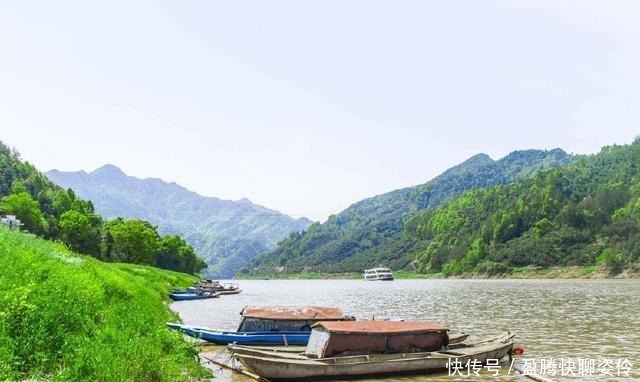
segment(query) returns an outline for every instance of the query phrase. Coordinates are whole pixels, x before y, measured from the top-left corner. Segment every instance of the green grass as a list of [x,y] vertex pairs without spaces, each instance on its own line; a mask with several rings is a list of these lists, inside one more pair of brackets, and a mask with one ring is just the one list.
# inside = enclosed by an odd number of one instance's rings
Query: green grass
[[592,274],[597,270],[596,266],[588,266],[586,267],[585,267],[580,270],[580,275],[583,276],[588,276]]
[[185,381],[208,375],[195,360],[196,349],[182,339],[181,335],[166,328],[164,322],[177,320],[177,316],[167,306],[167,292],[171,287],[188,285],[194,280],[191,276],[144,266],[129,264],[104,263],[89,257],[75,254],[59,244],[0,228],[0,380],[44,379],[58,381]]

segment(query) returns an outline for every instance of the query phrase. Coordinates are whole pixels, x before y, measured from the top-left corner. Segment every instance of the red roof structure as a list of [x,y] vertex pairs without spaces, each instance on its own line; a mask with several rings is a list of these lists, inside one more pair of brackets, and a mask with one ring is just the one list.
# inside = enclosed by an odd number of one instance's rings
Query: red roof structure
[[332,307],[306,307],[284,306],[247,306],[239,313],[245,317],[278,320],[315,320],[313,321],[325,320],[329,321],[336,320],[344,320],[345,316],[340,309]]

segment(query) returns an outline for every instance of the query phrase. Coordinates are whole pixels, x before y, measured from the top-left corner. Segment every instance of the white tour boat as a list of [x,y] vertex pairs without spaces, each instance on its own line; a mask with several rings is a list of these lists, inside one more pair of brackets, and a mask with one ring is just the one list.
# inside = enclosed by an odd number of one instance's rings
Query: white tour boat
[[389,268],[380,267],[378,268],[368,269],[364,271],[364,281],[374,281],[378,280],[385,281],[390,281],[394,279],[392,272]]

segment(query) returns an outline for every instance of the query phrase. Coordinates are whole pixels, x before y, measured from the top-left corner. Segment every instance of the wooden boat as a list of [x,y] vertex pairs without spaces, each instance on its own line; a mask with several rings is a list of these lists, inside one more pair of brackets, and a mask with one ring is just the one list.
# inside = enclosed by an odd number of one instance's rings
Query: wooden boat
[[449,344],[456,344],[461,343],[468,339],[469,335],[470,334],[462,333],[456,333],[454,334],[449,334]]
[[324,358],[316,359],[300,356],[278,357],[238,354],[234,355],[247,369],[261,377],[276,381],[321,379],[326,378],[353,378],[408,374],[424,373],[447,370],[447,364],[452,361],[459,362],[463,365],[467,362],[474,360],[484,364],[488,359],[500,359],[508,355],[514,345],[510,340],[506,342],[491,342],[483,344],[432,352],[379,354]]
[[227,347],[232,353],[237,354],[259,355],[278,356],[282,353],[292,354],[303,355],[303,354],[307,346],[288,345],[290,346],[255,346],[247,345],[231,344]]
[[231,343],[244,344],[273,345],[304,345],[309,341],[310,332],[248,332],[226,331],[217,331],[199,327],[172,323],[167,325],[172,328],[180,331],[192,337],[200,339],[217,344],[227,344]]
[[[176,289],[172,290],[170,296],[177,295],[182,295],[186,294],[191,295],[193,294],[198,295],[217,293],[217,296],[225,294],[237,294],[241,292],[239,288],[239,284],[235,283],[227,283],[221,284],[220,282],[211,280],[202,280],[193,284],[193,286],[186,289]],[[198,298],[184,298],[187,299],[200,299]]]
[[[229,350],[235,354],[243,354],[260,356],[277,357],[282,355],[286,356],[290,354],[296,354],[303,357],[302,360],[307,358],[304,354],[306,347],[304,346],[293,346],[275,347],[271,346],[267,347],[263,346],[254,346],[231,344],[233,345],[229,345]],[[462,344],[470,335],[463,333],[455,334],[449,335],[449,345],[450,347],[455,344]],[[491,342],[505,337],[504,335],[487,340],[482,342]]]
[[241,293],[241,290],[239,288],[239,284],[233,283],[224,283],[221,288],[217,288],[213,290],[220,295],[224,295],[237,294]]
[[310,306],[306,307],[286,306],[246,306],[240,313],[242,317],[238,330],[243,332],[252,331],[296,331],[311,332],[311,326],[320,321],[325,321],[330,322],[337,321],[354,320],[354,318],[346,316],[340,309],[331,307],[318,307]]
[[194,293],[190,292],[182,292],[180,293],[172,293],[169,295],[172,300],[177,301],[195,300],[213,298],[218,298],[220,295],[216,292],[198,292]]
[[250,371],[269,380],[292,380],[334,378],[351,378],[418,373],[445,370],[449,361],[454,360],[464,363],[470,360],[476,360],[482,363],[489,359],[500,359],[509,354],[513,346],[510,335],[498,340],[474,344],[461,343],[448,345],[447,328],[431,323],[368,321],[328,323],[321,322],[314,326],[309,342],[304,353],[278,352],[253,348],[248,351],[236,345],[229,347],[235,357]]
[[171,294],[182,294],[193,293],[197,293],[198,289],[194,287],[190,287],[186,289],[173,289],[171,292]]
[[256,307],[246,306],[241,312],[242,318],[237,331],[216,330],[200,327],[171,323],[166,324],[171,328],[180,331],[190,336],[218,344],[236,343],[250,345],[306,345],[309,339],[312,325],[321,320],[329,322],[354,319],[344,315],[340,309],[328,307],[290,307],[284,306],[262,307]]

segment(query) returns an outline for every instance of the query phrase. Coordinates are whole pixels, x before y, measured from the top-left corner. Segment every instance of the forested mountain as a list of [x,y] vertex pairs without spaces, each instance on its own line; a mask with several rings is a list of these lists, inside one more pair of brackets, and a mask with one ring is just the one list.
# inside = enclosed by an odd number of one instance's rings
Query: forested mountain
[[153,178],[141,179],[126,174],[116,166],[106,165],[90,173],[84,171],[72,172],[64,172],[53,170],[46,173],[47,177],[60,186],[73,189],[79,196],[92,200],[97,212],[105,218],[123,217],[145,219],[158,226],[160,232],[181,234],[195,249],[197,254],[209,263],[208,274],[217,277],[231,277],[237,269],[258,254],[275,248],[275,243],[293,232],[301,231],[307,228],[311,222],[304,218],[295,219],[276,211],[257,205],[246,199],[235,201],[224,200],[213,197],[204,197],[177,184]]
[[421,212],[406,224],[406,235],[420,241],[425,249],[416,254],[422,271],[442,271],[447,275],[474,272],[488,274],[505,272],[511,268],[530,265],[542,267],[557,265],[593,265],[601,262],[615,272],[625,268],[640,267],[640,139],[630,145],[605,147],[597,155],[581,158],[573,164],[540,172],[532,178],[521,180],[512,184],[471,191],[446,203],[439,209]]
[[75,251],[107,261],[127,262],[152,265],[163,268],[189,273],[197,273],[206,266],[203,261],[196,257],[192,247],[177,235],[161,236],[153,225],[145,221],[116,219],[111,221],[103,221],[102,217],[95,212],[93,202],[80,199],[71,189],[64,189],[54,184],[28,162],[22,161],[18,153],[0,142],[0,213],[16,215],[24,225],[22,229],[39,236],[49,239],[62,241]]
[[487,154],[479,154],[448,170],[425,184],[397,190],[357,202],[337,215],[332,215],[324,224],[314,223],[305,232],[294,233],[279,243],[277,248],[270,253],[258,256],[251,263],[241,270],[241,274],[267,274],[275,272],[298,272],[303,270],[331,272],[359,272],[365,268],[382,264],[398,269],[406,267],[412,260],[410,254],[418,243],[402,234],[404,222],[419,211],[436,208],[446,201],[468,190],[502,184],[529,177],[542,170],[572,162],[576,158],[559,149],[549,151],[533,150],[516,151],[495,162]]

